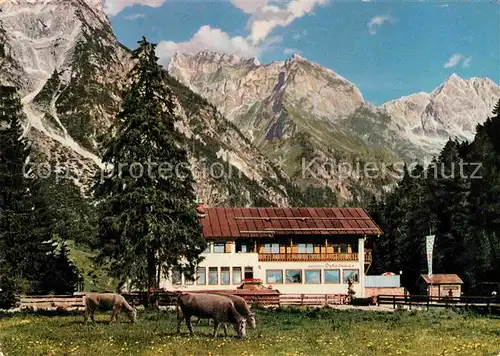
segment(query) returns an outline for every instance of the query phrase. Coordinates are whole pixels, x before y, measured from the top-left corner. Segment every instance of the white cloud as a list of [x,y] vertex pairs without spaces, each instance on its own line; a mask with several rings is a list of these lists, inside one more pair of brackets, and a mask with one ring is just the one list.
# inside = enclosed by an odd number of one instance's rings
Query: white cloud
[[[157,53],[162,64],[166,65],[175,52],[196,53],[206,50],[222,53],[234,54],[240,57],[256,57],[264,51],[270,50],[274,44],[281,41],[281,37],[276,36],[270,37],[271,32],[277,27],[285,27],[298,18],[311,13],[317,5],[324,5],[331,0],[231,0],[232,4],[247,13],[252,14],[248,24],[249,33],[247,37],[238,36],[232,37],[221,29],[213,28],[207,25],[203,26],[187,41],[183,42],[163,41],[158,44]],[[303,31],[293,38],[296,39],[307,34]],[[292,48],[284,51],[291,54]],[[300,51],[293,49],[294,53]],[[284,7],[276,6],[284,4]]]
[[167,0],[103,0],[104,4],[104,10],[107,15],[111,16],[115,16],[124,9],[131,6],[137,5],[148,6],[156,8],[161,7]]
[[463,62],[463,67],[465,68],[469,68],[470,66],[470,65],[472,58],[470,57],[466,58],[465,58]]
[[266,5],[270,1],[268,0],[231,0],[231,2],[234,6],[239,8],[245,12],[251,14],[255,13],[258,9]]
[[367,24],[369,31],[371,35],[375,35],[378,27],[382,26],[384,23],[393,21],[392,17],[388,15],[377,15],[379,16],[375,16],[372,18],[370,20]]
[[214,29],[206,25],[201,27],[198,31],[189,41],[177,43],[170,41],[161,41],[157,47],[157,55],[160,59],[161,64],[166,65],[174,53],[178,51],[182,52],[195,54],[201,51],[208,50],[221,53],[234,54],[240,57],[256,57],[263,48],[252,45],[246,38],[239,36],[231,37],[225,32],[219,29]]
[[132,21],[137,19],[141,19],[146,17],[146,15],[141,13],[136,13],[134,14],[128,15],[123,18],[126,20],[132,20]]
[[462,63],[463,67],[468,68],[470,65],[472,58],[470,57],[465,57],[463,54],[457,53],[451,56],[448,61],[444,64],[444,68],[453,68]]
[[317,5],[323,5],[329,2],[329,0],[292,0],[283,8],[273,5],[265,5],[257,8],[249,22],[250,33],[249,37],[254,44],[256,44],[266,39],[269,34],[277,27],[285,27],[292,23],[294,20],[312,12]]

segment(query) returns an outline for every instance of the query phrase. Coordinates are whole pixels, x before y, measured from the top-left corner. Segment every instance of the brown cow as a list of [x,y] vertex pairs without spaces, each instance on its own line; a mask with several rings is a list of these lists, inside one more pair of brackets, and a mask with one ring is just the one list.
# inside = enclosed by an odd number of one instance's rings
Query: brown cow
[[124,308],[128,317],[134,324],[137,320],[137,310],[128,303],[123,296],[115,293],[98,293],[94,294],[88,294],[83,297],[85,308],[85,324],[88,322],[89,315],[93,323],[95,323],[94,316],[96,309],[105,310],[112,310],[112,313],[110,323],[114,321],[118,322],[118,317],[122,309]]
[[213,337],[216,337],[218,329],[221,323],[232,323],[239,337],[245,337],[245,332],[246,320],[238,313],[233,302],[227,297],[219,295],[199,293],[192,294],[186,293],[181,293],[177,300],[177,321],[178,319],[177,331],[179,334],[182,321],[185,320],[191,336],[194,334],[191,322],[191,317],[196,316],[199,318],[209,318],[214,320],[214,330]]
[[[252,329],[256,329],[256,325],[255,314],[251,312],[250,308],[247,303],[243,298],[236,295],[225,293],[220,293],[214,292],[209,294],[219,295],[227,297],[232,300],[234,304],[236,309],[240,315],[246,318],[247,324],[249,324]],[[200,317],[197,321],[196,326],[200,325],[201,319]],[[225,323],[224,325],[225,331],[227,335],[227,329]],[[210,324],[210,318],[209,320],[209,326]]]

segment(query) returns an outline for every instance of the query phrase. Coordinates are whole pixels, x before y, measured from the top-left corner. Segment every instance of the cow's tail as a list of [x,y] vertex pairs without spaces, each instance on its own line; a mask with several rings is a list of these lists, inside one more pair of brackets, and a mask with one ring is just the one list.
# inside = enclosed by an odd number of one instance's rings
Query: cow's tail
[[182,293],[180,293],[177,295],[176,302],[176,310],[177,320],[179,320],[183,318],[183,315],[180,306],[180,298],[182,295]]

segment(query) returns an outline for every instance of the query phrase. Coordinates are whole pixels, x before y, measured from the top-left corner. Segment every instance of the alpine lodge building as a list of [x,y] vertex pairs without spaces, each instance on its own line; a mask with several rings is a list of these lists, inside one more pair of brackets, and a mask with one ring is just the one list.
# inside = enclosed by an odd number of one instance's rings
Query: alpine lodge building
[[366,248],[370,238],[379,236],[384,233],[362,208],[208,208],[198,206],[204,236],[208,243],[208,247],[202,255],[204,258],[197,268],[195,281],[189,280],[179,272],[173,271],[168,278],[162,280],[160,287],[167,290],[180,291],[196,291],[235,290],[246,280],[261,280],[264,287],[286,294],[347,294],[349,279],[358,298],[365,296],[365,275],[372,261],[371,249]]

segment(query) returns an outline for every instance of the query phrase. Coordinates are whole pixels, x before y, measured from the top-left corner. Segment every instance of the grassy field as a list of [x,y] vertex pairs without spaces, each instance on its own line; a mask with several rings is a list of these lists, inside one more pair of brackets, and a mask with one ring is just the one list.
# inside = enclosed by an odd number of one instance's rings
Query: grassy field
[[49,315],[17,314],[0,318],[0,347],[6,356],[15,355],[221,355],[435,355],[498,355],[500,351],[500,319],[458,313],[446,310],[433,312],[398,312],[392,313],[350,310],[342,311],[329,309],[315,310],[284,309],[272,311],[257,311],[257,330],[249,330],[246,340],[236,339],[233,328],[229,329],[230,336],[224,338],[222,330],[217,340],[210,337],[211,329],[204,323],[195,329],[195,337],[188,336],[185,324],[180,335],[175,334],[175,316],[173,312],[140,312],[138,323],[133,325],[123,316],[120,325],[107,325],[108,315],[98,315],[96,327],[84,326],[82,314]]

